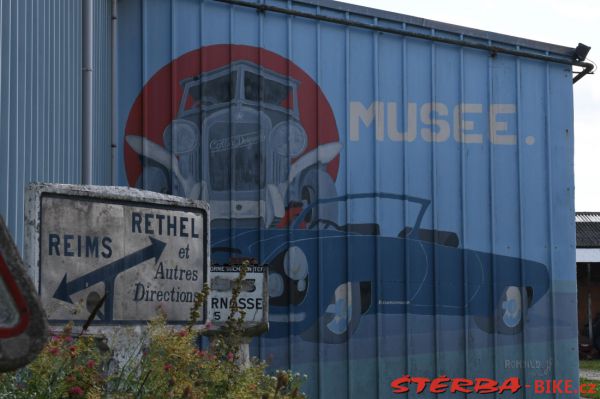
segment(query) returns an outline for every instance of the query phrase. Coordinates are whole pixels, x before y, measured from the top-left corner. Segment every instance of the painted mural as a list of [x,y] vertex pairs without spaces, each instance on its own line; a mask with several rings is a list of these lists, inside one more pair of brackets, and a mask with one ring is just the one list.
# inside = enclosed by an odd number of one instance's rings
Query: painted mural
[[[151,75],[128,112],[124,131],[126,177],[131,186],[208,201],[211,207],[212,263],[228,263],[248,259],[269,266],[270,330],[254,349],[257,355],[273,359],[273,365],[300,367],[313,375],[324,372],[314,362],[335,364],[379,358],[404,364],[409,340],[426,359],[413,364],[413,369],[425,372],[440,349],[428,346],[442,330],[443,340],[454,340],[453,335],[468,331],[474,353],[485,353],[494,338],[498,344],[520,342],[530,310],[547,295],[551,282],[547,266],[540,262],[464,248],[457,232],[430,228],[423,221],[431,218],[432,200],[406,191],[350,190],[338,180],[344,143],[360,144],[365,134],[360,128],[373,127],[376,141],[431,142],[480,143],[489,139],[471,133],[467,124],[459,135],[429,118],[429,132],[424,128],[417,133],[417,120],[423,125],[432,112],[463,118],[466,112],[480,111],[481,105],[455,106],[441,103],[408,104],[406,112],[407,131],[384,130],[385,117],[395,119],[397,110],[389,105],[350,103],[350,132],[347,140],[341,135],[331,104],[315,80],[292,61],[271,51],[252,46],[223,44],[206,46],[180,56]],[[514,145],[517,137],[508,134],[506,122],[496,121],[497,114],[514,114],[514,107],[489,105],[492,118],[489,144]],[[394,208],[399,224],[395,230],[385,227],[361,209],[376,206]],[[547,325],[545,317],[534,317],[530,324]],[[370,371],[358,379],[374,381]],[[525,144],[534,146],[535,140],[528,136]],[[406,342],[399,351],[398,339]],[[410,335],[406,325],[414,322]]]
[[[376,312],[387,313],[462,314],[467,311],[484,331],[512,334],[519,332],[527,309],[548,291],[548,274],[545,265],[513,258],[462,250],[457,233],[420,228],[420,223],[430,204],[430,200],[399,193],[338,193],[335,186],[340,148],[335,119],[327,100],[315,82],[297,66],[280,56],[262,49],[243,46],[216,45],[186,54],[158,72],[147,84],[132,109],[126,129],[128,179],[133,186],[210,202],[212,226],[212,261],[218,263],[240,258],[255,259],[270,266],[271,337],[286,333],[289,325],[305,339],[333,343],[344,342],[358,325],[363,314]],[[376,223],[341,224],[338,217],[339,203],[369,199],[414,203],[419,209],[414,222],[392,236],[382,236]],[[139,118],[146,96],[164,97],[164,106],[148,112],[148,119]],[[432,264],[434,257],[442,259],[444,264],[437,277],[449,285],[436,289]],[[316,292],[319,276],[331,301],[320,300]],[[361,256],[347,259],[347,247],[360,248]],[[463,294],[461,289],[463,272],[469,277],[469,291]],[[328,267],[319,269],[319,256]],[[496,279],[492,278],[492,267],[496,268]],[[379,261],[387,266],[379,268],[375,265]],[[142,119],[146,126],[136,125]]]

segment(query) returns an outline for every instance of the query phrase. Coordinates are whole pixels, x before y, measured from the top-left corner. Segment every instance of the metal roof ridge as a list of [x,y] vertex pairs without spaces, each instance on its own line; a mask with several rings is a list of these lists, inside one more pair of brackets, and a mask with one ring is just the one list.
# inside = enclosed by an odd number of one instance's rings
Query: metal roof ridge
[[[323,7],[339,11],[345,11],[370,17],[376,17],[422,27],[489,40],[499,43],[528,48],[534,50],[553,53],[559,55],[569,58],[573,58],[575,48],[520,37],[453,24],[409,15],[365,6],[351,4],[334,0],[292,0],[292,3],[309,5]],[[260,3],[269,3],[269,0],[265,0]]]

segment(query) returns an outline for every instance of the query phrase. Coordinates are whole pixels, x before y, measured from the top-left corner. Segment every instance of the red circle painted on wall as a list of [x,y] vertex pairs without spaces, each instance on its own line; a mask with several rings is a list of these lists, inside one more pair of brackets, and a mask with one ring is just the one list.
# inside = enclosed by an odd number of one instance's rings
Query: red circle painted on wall
[[[165,129],[184,112],[194,107],[194,100],[207,103],[208,99],[196,93],[196,97],[190,96],[191,91],[184,83],[194,80],[205,81],[208,74],[225,76],[223,71],[244,68],[250,72],[257,71],[261,77],[255,76],[256,80],[262,82],[261,90],[269,84],[273,86],[271,98],[260,98],[260,104],[278,101],[275,108],[289,109],[305,132],[305,142],[300,143],[302,150],[291,157],[291,164],[319,146],[330,143],[339,143],[339,136],[333,111],[323,92],[312,78],[293,62],[275,53],[258,47],[225,44],[208,46],[186,53],[162,68],[147,82],[134,102],[128,116],[125,128],[125,136],[140,136],[163,148]],[[124,149],[126,173],[129,185],[134,186],[142,171],[142,163],[138,152],[127,141]],[[337,176],[339,164],[339,154],[326,162],[326,170],[334,182]],[[245,83],[241,83],[237,86],[246,100],[253,95],[249,78],[250,74],[246,74]],[[285,86],[294,81],[295,93],[281,98],[276,98],[281,89],[277,87],[277,81]],[[210,146],[216,148],[220,146],[233,147],[236,143],[227,141],[211,141]],[[221,103],[228,100],[222,96],[230,96],[231,103],[236,95],[225,91],[212,97],[220,97]],[[275,83],[265,83],[265,73],[274,76]],[[230,79],[228,84],[234,87]],[[202,89],[196,87],[200,94]],[[267,96],[260,93],[257,96]]]

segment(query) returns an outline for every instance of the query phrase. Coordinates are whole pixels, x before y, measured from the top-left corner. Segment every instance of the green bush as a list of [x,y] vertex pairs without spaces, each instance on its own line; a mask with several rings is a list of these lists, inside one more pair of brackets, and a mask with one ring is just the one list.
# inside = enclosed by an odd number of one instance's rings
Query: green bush
[[[266,373],[267,363],[253,358],[248,365],[240,362],[240,346],[244,339],[242,325],[243,313],[234,307],[224,329],[211,333],[211,344],[207,351],[198,350],[196,345],[197,333],[192,327],[196,324],[200,307],[209,291],[205,286],[203,291],[197,295],[195,305],[191,313],[189,324],[184,328],[174,329],[166,324],[164,314],[152,321],[136,347],[127,355],[127,359],[118,364],[110,361],[110,353],[101,350],[96,339],[83,335],[73,337],[71,324],[67,326],[62,333],[52,337],[36,360],[26,367],[16,372],[0,374],[0,398],[141,398],[221,398],[242,399],[248,398],[269,399],[305,398],[299,389],[307,377],[287,371],[277,371],[274,376]],[[237,299],[245,272],[244,266],[234,287],[233,298]]]
[[68,398],[75,397],[100,398],[106,377],[103,372],[102,365],[106,363],[106,356],[101,353],[92,337],[81,337],[74,339],[71,335],[71,325],[64,329],[63,334],[52,336],[42,352],[33,363],[16,372],[0,374],[0,398]]

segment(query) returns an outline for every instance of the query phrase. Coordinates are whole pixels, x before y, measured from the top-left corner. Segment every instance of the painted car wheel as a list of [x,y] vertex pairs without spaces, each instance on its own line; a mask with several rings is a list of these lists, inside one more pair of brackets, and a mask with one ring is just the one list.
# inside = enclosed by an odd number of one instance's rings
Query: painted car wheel
[[508,328],[515,328],[521,323],[522,317],[522,299],[521,292],[516,286],[510,286],[505,291],[503,300],[501,303],[501,307],[503,311],[501,315],[502,324]]
[[508,286],[503,288],[500,297],[495,303],[494,315],[489,317],[483,316],[474,316],[474,320],[479,328],[489,333],[496,333],[510,335],[522,332],[527,313],[532,295],[531,289],[514,286]]
[[363,314],[366,314],[371,304],[371,282],[346,282],[337,287],[329,304],[316,323],[301,335],[305,340],[330,344],[337,344],[346,342],[359,326]]

